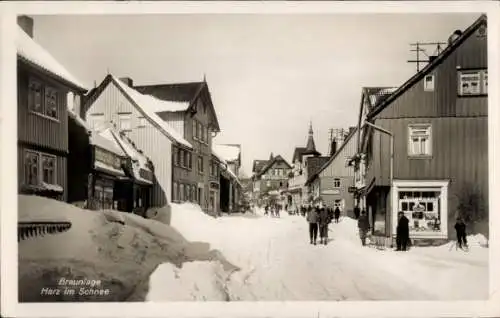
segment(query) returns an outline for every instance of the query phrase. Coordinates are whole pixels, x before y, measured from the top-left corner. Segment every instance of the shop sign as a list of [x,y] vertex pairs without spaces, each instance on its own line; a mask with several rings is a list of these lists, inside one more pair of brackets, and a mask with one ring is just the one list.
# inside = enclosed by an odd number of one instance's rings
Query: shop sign
[[348,187],[348,193],[355,193],[357,189],[356,187]]
[[95,147],[95,161],[98,161],[112,167],[116,169],[121,169],[121,159],[117,156],[110,152],[98,147]]

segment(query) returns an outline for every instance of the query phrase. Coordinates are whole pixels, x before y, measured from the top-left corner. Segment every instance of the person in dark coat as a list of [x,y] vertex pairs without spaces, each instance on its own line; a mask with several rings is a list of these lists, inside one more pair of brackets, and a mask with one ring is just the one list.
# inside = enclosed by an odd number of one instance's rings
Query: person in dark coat
[[467,243],[466,232],[466,225],[461,217],[457,217],[456,223],[454,227],[455,227],[457,239],[457,243],[459,248],[463,248],[461,247],[463,246],[467,248],[468,247]]
[[339,223],[340,211],[339,207],[336,207],[335,210],[334,215],[335,213],[335,223]]
[[355,220],[356,219],[358,219],[360,215],[360,209],[357,205],[354,209]]
[[264,215],[268,215],[269,209],[268,205],[265,206],[265,211]]
[[307,221],[309,224],[309,228],[310,244],[312,244],[316,245],[316,243],[318,232],[318,228],[319,214],[317,209],[309,207],[308,209],[307,216]]
[[329,222],[327,223],[331,223],[334,218],[334,212],[332,208],[330,206],[328,209],[328,214]]
[[370,226],[368,218],[365,211],[363,210],[360,217],[358,219],[358,223],[359,235],[363,246],[367,245],[366,244],[366,240],[367,234],[370,228]]
[[397,251],[405,251],[407,250],[407,246],[409,239],[409,221],[406,217],[403,212],[399,212],[398,215],[398,221],[396,233],[397,235],[396,237]]
[[328,211],[325,207],[320,209],[319,218],[319,224],[320,240],[320,244],[324,244],[325,245],[327,244],[328,236],[328,228],[329,220]]

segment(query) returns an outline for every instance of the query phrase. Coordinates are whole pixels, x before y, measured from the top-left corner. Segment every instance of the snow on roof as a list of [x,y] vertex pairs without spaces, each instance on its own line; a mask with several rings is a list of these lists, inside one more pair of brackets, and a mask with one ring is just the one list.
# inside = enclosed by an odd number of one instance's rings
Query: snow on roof
[[155,113],[157,109],[159,109],[158,103],[165,103],[170,105],[170,102],[164,102],[150,96],[143,95],[119,80],[116,77],[112,76],[113,81],[128,95],[147,116],[153,122],[160,127],[167,136],[167,137],[171,138],[187,147],[192,148],[192,145],[188,141],[183,138],[181,134],[171,127],[166,123]]
[[95,161],[94,165],[95,169],[107,172],[109,173],[110,172],[118,176],[125,176],[125,174],[123,170],[121,169],[116,169],[116,168],[104,163],[100,161]]
[[213,145],[213,149],[225,160],[228,161],[232,161],[237,160],[240,154],[240,149],[238,146],[232,145]]
[[76,123],[80,126],[84,128],[88,131],[90,131],[91,130],[85,121],[80,117],[72,110],[68,108],[68,115],[75,120]]
[[22,28],[18,26],[17,29],[16,45],[17,49],[17,54],[28,61],[61,78],[84,90],[88,90],[88,88],[77,79],[63,66],[47,51],[29,36]]
[[125,152],[121,148],[114,138],[111,132],[110,127],[102,131],[92,131],[90,139],[90,143],[98,146],[115,154],[123,157],[126,156]]
[[163,112],[186,111],[190,104],[189,102],[175,101],[170,101],[162,100],[157,98],[152,95],[143,94],[134,89],[137,94],[137,98],[140,103],[148,106],[148,108],[156,113]]
[[148,165],[148,160],[146,156],[142,154],[130,144],[130,142],[113,131],[111,131],[114,138],[117,143],[123,150],[133,161],[132,167],[135,178],[147,183],[152,183],[151,180],[147,180],[141,177],[140,173],[140,169],[142,169],[152,172]]

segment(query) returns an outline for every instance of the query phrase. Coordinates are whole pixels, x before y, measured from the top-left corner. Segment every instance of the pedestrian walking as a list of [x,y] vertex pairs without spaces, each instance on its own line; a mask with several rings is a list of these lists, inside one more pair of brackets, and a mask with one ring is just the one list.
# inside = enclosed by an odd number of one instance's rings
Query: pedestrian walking
[[320,208],[319,219],[319,224],[320,244],[326,245],[328,240],[328,225],[330,220],[328,214],[328,209],[324,208]]
[[329,222],[327,223],[331,223],[334,219],[334,210],[330,207],[328,207],[328,212]]
[[335,209],[334,213],[335,219],[335,223],[339,223],[340,211],[339,207],[337,206]]
[[366,240],[367,234],[370,228],[368,217],[363,209],[360,216],[358,219],[358,224],[359,234],[361,241],[362,245],[365,246],[366,244]]
[[461,248],[463,247],[468,248],[467,240],[466,236],[466,225],[461,217],[457,217],[455,226],[454,226],[456,231],[457,241],[458,247]]
[[398,215],[398,222],[396,232],[396,241],[397,247],[396,251],[406,251],[409,239],[409,221],[406,217],[403,212],[399,212]]
[[276,209],[276,216],[279,217],[280,217],[280,211],[281,207],[279,204]]
[[265,211],[264,215],[268,215],[269,212],[269,208],[267,204],[265,207]]
[[318,232],[318,211],[314,208],[309,207],[307,213],[307,221],[309,224],[309,228],[310,244],[312,244],[316,245],[317,236]]

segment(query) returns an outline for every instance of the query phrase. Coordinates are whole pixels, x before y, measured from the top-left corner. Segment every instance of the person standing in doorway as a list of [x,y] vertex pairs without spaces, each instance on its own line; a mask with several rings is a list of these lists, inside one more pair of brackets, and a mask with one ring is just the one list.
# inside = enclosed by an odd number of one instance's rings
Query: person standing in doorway
[[362,245],[365,246],[366,244],[366,240],[367,234],[370,228],[368,217],[363,209],[360,216],[358,219],[358,224],[359,234],[361,241]]
[[461,217],[457,217],[455,226],[454,226],[456,231],[457,241],[458,247],[461,248],[463,247],[468,248],[466,234],[466,225]]
[[334,216],[335,214],[335,223],[339,223],[340,211],[339,207],[337,206],[335,209]]
[[399,212],[398,215],[398,222],[396,232],[396,241],[397,247],[396,251],[405,251],[407,250],[407,246],[409,239],[409,221],[406,217],[403,212]]
[[316,245],[317,236],[318,232],[318,211],[314,208],[309,207],[308,209],[307,218],[306,217],[308,224],[309,222],[309,228],[310,244],[312,244]]

